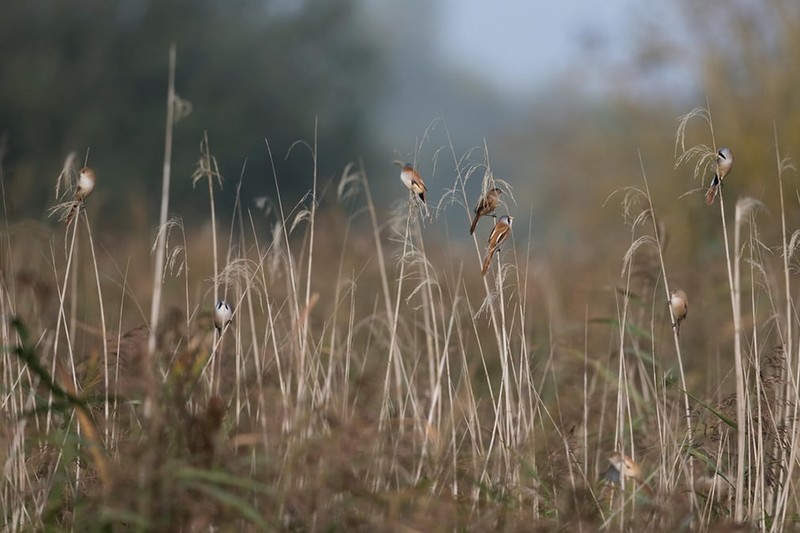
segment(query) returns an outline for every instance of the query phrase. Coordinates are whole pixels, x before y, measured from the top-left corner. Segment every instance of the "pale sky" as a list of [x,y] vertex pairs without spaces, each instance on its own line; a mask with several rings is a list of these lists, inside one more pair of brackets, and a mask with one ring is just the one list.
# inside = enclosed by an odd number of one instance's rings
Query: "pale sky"
[[591,58],[587,58],[587,50],[592,48],[594,57],[600,55],[607,61],[622,61],[630,54],[636,32],[644,20],[656,21],[657,27],[669,28],[673,26],[658,20],[667,16],[664,1],[608,0],[597,2],[586,0],[539,1],[535,0],[512,0],[491,2],[484,0],[443,0],[439,7],[440,25],[437,39],[443,58],[460,69],[485,74],[497,88],[514,92],[546,83],[569,69],[580,68],[582,60],[591,68]]

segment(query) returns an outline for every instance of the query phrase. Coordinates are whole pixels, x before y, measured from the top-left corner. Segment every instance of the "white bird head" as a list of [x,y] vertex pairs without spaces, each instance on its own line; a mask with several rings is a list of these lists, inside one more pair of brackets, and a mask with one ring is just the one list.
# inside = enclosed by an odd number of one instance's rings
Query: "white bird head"
[[716,156],[717,175],[721,181],[731,170],[734,163],[734,156],[731,150],[727,147],[721,147]]
[[233,311],[231,306],[225,300],[221,300],[215,305],[214,316],[214,323],[216,328],[221,332],[231,321]]

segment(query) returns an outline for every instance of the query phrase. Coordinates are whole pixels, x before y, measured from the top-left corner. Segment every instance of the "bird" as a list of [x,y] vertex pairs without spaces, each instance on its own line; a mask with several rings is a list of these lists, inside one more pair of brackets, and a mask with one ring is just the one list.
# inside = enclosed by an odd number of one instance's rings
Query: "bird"
[[503,191],[499,188],[495,187],[487,191],[479,200],[474,210],[475,215],[470,227],[471,236],[474,232],[480,217],[491,214],[496,208],[499,202],[499,196]]
[[221,333],[226,326],[232,322],[231,318],[233,313],[232,308],[225,300],[219,300],[215,307],[214,314],[214,323],[217,330]]
[[607,470],[602,474],[602,478],[613,484],[619,484],[621,478],[632,479],[641,483],[644,479],[640,466],[631,458],[616,451],[608,458],[609,466]]
[[611,485],[619,485],[622,480],[633,480],[650,498],[655,498],[656,494],[646,481],[641,468],[638,463],[626,455],[616,452],[608,457],[609,466],[605,472],[600,476]]
[[79,170],[79,176],[76,188],[74,199],[66,218],[67,225],[69,225],[73,219],[78,208],[82,203],[91,193],[95,187],[96,179],[94,170],[88,167],[85,167]]
[[488,240],[488,244],[487,253],[483,263],[482,272],[483,277],[487,273],[494,254],[503,242],[507,239],[511,232],[513,216],[504,215],[497,220]]
[[718,190],[722,185],[723,179],[731,172],[734,162],[734,157],[732,152],[728,147],[723,147],[718,151],[715,163],[716,169],[715,174],[706,193],[705,199],[707,205],[711,205],[717,196]]
[[674,327],[677,335],[680,336],[680,323],[686,318],[688,310],[688,298],[686,292],[681,289],[676,289],[671,291],[671,296],[668,303],[671,307],[673,316],[675,320]]
[[425,196],[427,189],[420,175],[411,164],[403,163],[399,161],[394,161],[394,163],[401,167],[401,180],[405,186],[419,197],[424,204],[426,204]]

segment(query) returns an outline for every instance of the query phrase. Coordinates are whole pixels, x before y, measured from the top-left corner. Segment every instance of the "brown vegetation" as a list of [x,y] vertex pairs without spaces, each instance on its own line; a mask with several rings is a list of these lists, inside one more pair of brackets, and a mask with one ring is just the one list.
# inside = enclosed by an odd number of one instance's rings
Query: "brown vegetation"
[[[681,339],[671,327],[669,272],[663,254],[670,228],[659,222],[644,169],[640,186],[620,192],[631,235],[618,288],[605,293],[609,314],[585,313],[582,322],[564,320],[576,308],[559,309],[551,264],[526,248],[524,228],[516,230],[484,279],[479,272],[485,241],[479,230],[469,251],[429,231],[446,209],[462,209],[465,234],[473,213],[463,183],[482,178],[484,190],[494,179],[485,161],[462,166],[447,202],[440,203],[431,222],[420,204],[411,200],[388,222],[381,221],[372,199],[369,179],[360,167],[348,166],[340,180],[334,204],[319,210],[316,195],[296,207],[278,205],[278,217],[266,224],[238,202],[231,229],[189,232],[173,220],[165,237],[164,301],[151,352],[141,297],[148,284],[149,258],[125,237],[100,250],[92,235],[92,209],[89,201],[48,256],[29,257],[33,240],[58,242],[61,227],[7,226],[3,268],[3,433],[3,518],[6,529],[236,529],[599,530],[664,530],[724,528],[740,520],[766,530],[790,520],[798,510],[794,451],[799,438],[793,314],[783,316],[784,300],[792,310],[791,259],[796,237],[785,233],[781,250],[784,278],[776,275],[756,223],[757,201],[738,199],[734,221],[727,221],[723,188],[720,227],[732,224],[733,241],[727,259],[733,328],[720,327],[714,335],[734,338],[733,364],[706,378],[722,381],[733,371],[731,395],[695,393],[700,373],[685,371],[684,360],[701,358],[689,316]],[[213,326],[214,293],[232,303],[233,323],[219,331]],[[698,157],[700,173],[716,152],[713,146],[683,149],[681,127],[678,139],[684,158]],[[206,139],[200,169],[208,175],[211,196],[218,180]],[[696,110],[683,120],[712,124],[707,110]],[[229,236],[218,267],[213,253],[222,234]],[[501,185],[513,202],[513,182]],[[778,156],[781,185],[785,163]]]

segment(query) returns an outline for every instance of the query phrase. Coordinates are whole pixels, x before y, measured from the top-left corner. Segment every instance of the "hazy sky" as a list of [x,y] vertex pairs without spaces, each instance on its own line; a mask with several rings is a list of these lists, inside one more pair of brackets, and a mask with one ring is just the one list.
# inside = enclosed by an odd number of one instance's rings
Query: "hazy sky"
[[462,69],[486,75],[497,88],[514,91],[535,87],[570,69],[580,68],[583,60],[589,69],[594,67],[598,55],[605,61],[615,62],[623,61],[631,54],[635,36],[645,20],[656,21],[657,26],[670,28],[670,24],[659,24],[659,18],[668,17],[664,3],[660,0],[644,3],[633,0],[605,0],[601,3],[587,0],[543,1],[533,0],[513,0],[494,2],[482,0],[445,0],[440,6],[440,28],[437,41],[445,60]]

